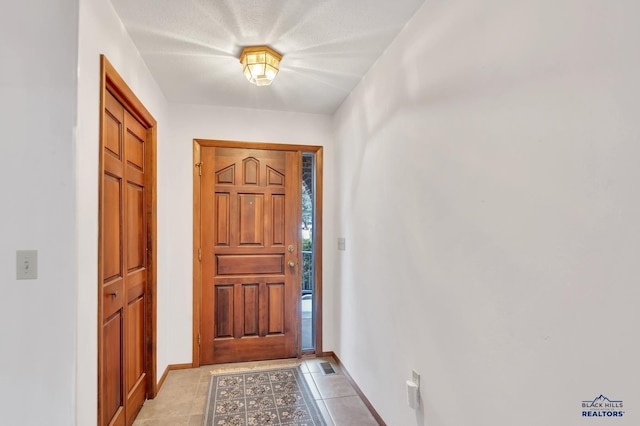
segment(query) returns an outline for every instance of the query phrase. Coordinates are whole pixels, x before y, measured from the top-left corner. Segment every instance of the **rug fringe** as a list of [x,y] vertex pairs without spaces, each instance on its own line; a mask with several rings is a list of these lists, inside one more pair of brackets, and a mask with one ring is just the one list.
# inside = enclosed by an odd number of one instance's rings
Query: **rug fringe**
[[287,360],[283,361],[273,361],[265,362],[265,364],[258,364],[250,363],[253,365],[243,366],[222,366],[213,368],[210,372],[211,375],[238,373],[247,372],[257,370],[270,370],[293,367],[298,367],[302,364],[302,360]]

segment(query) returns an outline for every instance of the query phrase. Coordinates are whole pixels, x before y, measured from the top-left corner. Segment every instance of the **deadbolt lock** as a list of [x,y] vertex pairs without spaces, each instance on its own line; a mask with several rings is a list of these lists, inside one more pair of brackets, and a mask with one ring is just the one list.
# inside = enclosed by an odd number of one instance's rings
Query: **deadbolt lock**
[[294,245],[289,245],[287,249],[290,253],[293,253],[295,249]]

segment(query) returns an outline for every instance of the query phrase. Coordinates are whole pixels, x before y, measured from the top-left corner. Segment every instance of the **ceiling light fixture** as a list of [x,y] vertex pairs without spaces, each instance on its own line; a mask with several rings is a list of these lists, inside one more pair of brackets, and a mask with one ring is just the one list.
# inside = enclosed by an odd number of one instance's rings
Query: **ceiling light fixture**
[[267,86],[271,84],[279,70],[279,63],[282,58],[281,54],[266,46],[253,46],[244,48],[240,56],[240,61],[243,66],[243,72],[248,81],[257,86]]

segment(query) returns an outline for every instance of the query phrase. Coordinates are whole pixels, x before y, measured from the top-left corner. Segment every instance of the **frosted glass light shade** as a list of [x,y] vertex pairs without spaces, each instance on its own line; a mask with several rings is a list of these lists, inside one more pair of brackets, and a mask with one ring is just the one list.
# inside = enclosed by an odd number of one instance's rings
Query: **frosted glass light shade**
[[279,70],[279,65],[282,55],[266,46],[245,47],[240,56],[240,61],[243,67],[243,72],[248,81],[258,86],[266,86],[270,85],[277,74]]

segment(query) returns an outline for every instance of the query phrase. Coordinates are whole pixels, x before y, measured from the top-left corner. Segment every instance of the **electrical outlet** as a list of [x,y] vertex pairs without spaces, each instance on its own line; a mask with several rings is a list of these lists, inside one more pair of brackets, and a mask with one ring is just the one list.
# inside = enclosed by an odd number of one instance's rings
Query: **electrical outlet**
[[16,278],[19,280],[33,279],[37,279],[37,250],[18,250],[16,253]]

